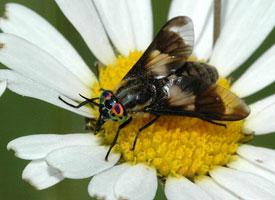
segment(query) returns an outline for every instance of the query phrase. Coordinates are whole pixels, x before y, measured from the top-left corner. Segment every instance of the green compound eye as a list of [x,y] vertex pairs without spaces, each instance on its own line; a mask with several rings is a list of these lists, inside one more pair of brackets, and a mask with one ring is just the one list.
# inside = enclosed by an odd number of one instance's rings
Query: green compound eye
[[105,107],[110,110],[111,109],[113,108],[114,100],[106,100],[105,103]]
[[114,94],[110,91],[106,90],[102,92],[99,98],[100,99],[100,103],[103,104],[104,104],[105,101],[110,100],[112,99],[113,95]]
[[113,94],[112,93],[108,91],[104,91],[102,94],[102,96],[103,96],[105,100],[107,100],[111,99],[111,98]]

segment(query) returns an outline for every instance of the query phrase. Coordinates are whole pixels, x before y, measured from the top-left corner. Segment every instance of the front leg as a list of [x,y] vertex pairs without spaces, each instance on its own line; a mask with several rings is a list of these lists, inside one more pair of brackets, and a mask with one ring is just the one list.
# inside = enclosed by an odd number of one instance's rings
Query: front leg
[[199,117],[199,119],[203,120],[215,125],[221,126],[225,128],[227,128],[227,125],[223,123],[216,122],[206,117]]
[[132,119],[132,117],[130,117],[130,118],[121,124],[120,124],[118,129],[112,142],[107,153],[105,157],[105,161],[108,161],[108,157],[112,149],[116,143],[119,135],[120,130],[130,123]]
[[139,132],[137,133],[135,138],[134,141],[133,145],[131,150],[135,150],[136,143],[139,136],[141,132],[142,131],[150,126],[155,122],[157,121],[157,119],[161,116],[157,115],[156,115],[154,119],[153,119],[147,123],[137,131]]

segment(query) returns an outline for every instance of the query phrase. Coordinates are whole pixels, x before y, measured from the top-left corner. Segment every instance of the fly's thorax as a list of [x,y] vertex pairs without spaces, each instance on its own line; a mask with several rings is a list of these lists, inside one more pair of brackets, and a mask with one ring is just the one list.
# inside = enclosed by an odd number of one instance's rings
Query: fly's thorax
[[149,81],[145,79],[136,78],[136,79],[125,80],[116,91],[115,95],[118,99],[123,105],[128,112],[136,112],[141,111],[147,106],[151,104],[156,95],[156,88],[154,84]]

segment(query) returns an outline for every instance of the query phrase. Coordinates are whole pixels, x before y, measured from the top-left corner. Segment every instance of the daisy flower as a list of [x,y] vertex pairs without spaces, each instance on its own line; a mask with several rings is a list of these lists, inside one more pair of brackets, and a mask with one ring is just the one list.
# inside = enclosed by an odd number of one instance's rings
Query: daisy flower
[[[156,193],[159,178],[164,185],[166,197],[171,200],[188,199],[275,199],[275,150],[244,144],[255,135],[267,134],[275,131],[275,123],[271,122],[275,116],[275,94],[250,105],[251,113],[244,121],[226,122],[227,128],[214,125],[196,118],[165,116],[140,134],[135,151],[130,151],[137,130],[149,120],[150,116],[136,116],[131,124],[121,131],[118,142],[106,162],[104,158],[118,126],[112,122],[105,124],[104,130],[96,136],[91,133],[82,133],[61,135],[53,134],[30,135],[18,138],[10,142],[7,147],[15,151],[16,156],[30,161],[23,172],[23,178],[38,189],[44,189],[54,185],[66,178],[77,179],[92,177],[88,189],[89,195],[107,199],[153,199]],[[129,0],[121,1],[93,0],[71,1],[55,0],[59,7],[80,34],[101,65],[99,69],[99,79],[94,75],[70,43],[52,26],[48,22],[31,10],[18,4],[7,4],[5,13],[0,22],[0,27],[3,32],[0,36],[0,61],[10,69],[0,69],[0,94],[7,88],[19,94],[39,99],[71,111],[88,118],[95,118],[98,114],[92,107],[86,106],[76,109],[65,104],[59,100],[59,96],[70,103],[76,105],[83,100],[78,94],[90,98],[99,96],[99,87],[113,90],[123,77],[140,57],[152,40],[153,28],[151,2],[147,0]],[[170,3],[169,18],[181,15],[191,16],[194,24],[196,38],[192,59],[207,62],[218,69],[220,76],[218,84],[229,89],[242,98],[254,94],[273,82],[275,78],[275,70],[272,65],[275,61],[275,49],[274,45],[249,67],[245,73],[233,84],[228,81],[229,75],[243,63],[259,46],[274,27],[275,19],[275,0],[225,1],[222,11],[222,31],[213,49],[213,0],[207,0],[175,0]]]

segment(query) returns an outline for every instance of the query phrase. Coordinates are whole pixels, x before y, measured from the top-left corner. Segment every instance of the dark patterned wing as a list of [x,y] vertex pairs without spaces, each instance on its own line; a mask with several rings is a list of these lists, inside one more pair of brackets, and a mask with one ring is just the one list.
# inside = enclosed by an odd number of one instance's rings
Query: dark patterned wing
[[197,117],[203,119],[210,120],[231,121],[240,120],[246,117],[250,112],[248,107],[243,101],[230,91],[216,84],[217,76],[216,69],[206,64],[194,63],[188,63],[184,66],[184,70],[180,73],[174,74],[167,78],[167,82],[161,88],[157,88],[162,92],[158,95],[158,99],[144,110],[147,112],[158,115],[176,115]]
[[142,77],[151,78],[157,79],[165,77],[174,72],[182,66],[182,65],[192,53],[194,39],[194,35],[193,24],[190,18],[185,16],[181,16],[172,19],[165,24],[161,29],[153,41],[143,55],[126,75],[123,79],[126,80],[130,79],[134,77]]
[[207,90],[196,98],[195,105],[195,112],[202,114],[204,116],[209,119],[227,121],[232,121],[239,120],[243,119],[249,115],[250,111],[249,107],[246,105],[244,101],[228,90],[220,86],[216,85],[214,85]]

